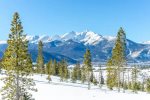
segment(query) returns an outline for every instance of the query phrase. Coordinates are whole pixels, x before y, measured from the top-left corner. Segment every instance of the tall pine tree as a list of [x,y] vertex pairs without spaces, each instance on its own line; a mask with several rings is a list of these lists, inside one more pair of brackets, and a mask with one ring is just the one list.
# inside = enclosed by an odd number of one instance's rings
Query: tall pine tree
[[72,81],[75,82],[76,80],[80,80],[81,78],[81,71],[80,64],[78,62],[73,69],[71,76]]
[[101,88],[104,83],[104,79],[102,69],[100,64],[99,67],[99,87]]
[[81,81],[83,84],[86,80],[86,77],[85,66],[82,66],[81,71]]
[[47,79],[50,83],[51,80],[51,77],[50,77],[52,73],[52,71],[53,63],[51,59],[47,64],[46,67],[46,74],[48,75]]
[[71,73],[71,78],[72,82],[76,82],[77,78],[77,69],[78,68],[74,67]]
[[37,72],[43,74],[45,73],[45,71],[44,68],[45,70],[44,64],[43,51],[43,45],[42,41],[39,41],[38,46],[38,50],[37,63]]
[[77,63],[75,67],[76,67],[77,75],[77,80],[81,80],[81,70],[80,63]]
[[137,80],[139,72],[139,70],[138,70],[136,65],[134,65],[134,67],[132,69],[132,74],[131,72],[132,76],[132,88],[133,92],[135,92],[136,93],[139,87],[138,84]]
[[54,59],[53,69],[56,71],[53,71],[53,75],[59,75],[59,63]]
[[86,78],[88,82],[88,91],[90,88],[90,82],[91,84],[90,80],[92,72],[92,67],[91,58],[91,54],[89,49],[87,49],[84,55],[84,63],[83,61],[86,75]]
[[66,82],[69,77],[69,73],[68,66],[66,60],[62,60],[62,64],[61,62],[63,68],[63,72],[64,76],[63,76]]
[[146,81],[146,90],[149,94],[150,92],[150,79],[149,77]]
[[[107,78],[108,76],[107,80],[108,84],[107,82],[108,87],[112,87],[111,88],[115,86],[119,87],[118,88],[118,92],[120,92],[121,74],[122,71],[124,66],[126,65],[126,35],[122,27],[121,27],[118,32],[116,42],[114,47],[112,51],[112,55],[110,59],[108,61],[108,66],[107,70],[108,68]],[[114,81],[111,81],[112,80]],[[113,83],[110,83],[111,82]]]
[[30,97],[31,100],[31,94],[27,92],[29,91],[27,90],[34,90],[33,86],[35,85],[32,78],[29,77],[32,75],[32,62],[29,54],[28,53],[28,41],[26,40],[26,36],[27,35],[23,34],[23,28],[21,24],[20,18],[18,13],[16,12],[13,17],[13,19],[11,25],[11,33],[9,34],[9,38],[7,42],[8,44],[8,46],[4,54],[4,56],[2,60],[2,63],[3,67],[6,71],[6,76],[3,78],[2,79],[5,84],[4,85],[2,88],[1,92],[4,100],[19,100],[26,99],[23,97]]

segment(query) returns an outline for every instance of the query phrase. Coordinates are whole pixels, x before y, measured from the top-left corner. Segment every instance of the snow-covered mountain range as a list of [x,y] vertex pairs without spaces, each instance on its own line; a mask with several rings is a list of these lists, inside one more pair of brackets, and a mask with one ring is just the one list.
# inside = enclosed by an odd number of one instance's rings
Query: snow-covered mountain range
[[[29,52],[31,53],[33,61],[36,61],[37,53],[37,47],[38,41],[43,41],[44,45],[44,49],[43,53],[45,58],[45,62],[49,61],[50,58],[55,59],[59,61],[59,60],[63,59],[67,59],[69,63],[74,63],[77,61],[82,61],[83,59],[83,55],[85,52],[86,48],[88,48],[91,50],[92,56],[92,60],[95,62],[106,62],[109,57],[111,56],[111,52],[115,42],[116,38],[111,36],[103,36],[99,34],[92,31],[77,32],[71,31],[71,32],[63,34],[64,35],[58,35],[50,36],[46,35],[38,36],[27,36],[27,40],[29,40]],[[128,62],[149,62],[150,60],[150,42],[138,43],[132,41],[127,39],[127,54]],[[2,58],[3,53],[7,46],[6,41],[0,41],[0,55]]]
[[27,40],[29,40],[31,44],[32,43],[38,43],[39,40],[40,42],[40,40],[44,42],[45,43],[55,41],[55,40],[62,41],[72,40],[76,42],[84,42],[85,46],[86,44],[93,45],[94,45],[100,42],[103,38],[102,36],[91,31],[80,32],[76,32],[72,31],[71,32],[63,34],[64,35],[58,35],[50,36],[46,35],[38,36],[27,36]]

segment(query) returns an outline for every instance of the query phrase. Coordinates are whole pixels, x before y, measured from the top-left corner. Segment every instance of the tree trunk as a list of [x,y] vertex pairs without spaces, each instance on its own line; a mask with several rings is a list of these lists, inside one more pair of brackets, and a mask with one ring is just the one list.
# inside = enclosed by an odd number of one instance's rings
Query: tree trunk
[[88,89],[89,91],[91,87],[90,84],[90,75],[91,77],[89,70],[88,72]]
[[120,68],[118,66],[118,92],[120,92]]
[[99,72],[99,87],[102,88],[102,69],[100,67]]
[[123,86],[123,93],[125,93],[125,87],[124,83],[125,85],[124,78],[125,70],[123,68],[123,84],[122,82]]
[[20,96],[19,95],[19,74],[17,72],[16,82],[17,80],[16,89],[16,100],[19,100]]

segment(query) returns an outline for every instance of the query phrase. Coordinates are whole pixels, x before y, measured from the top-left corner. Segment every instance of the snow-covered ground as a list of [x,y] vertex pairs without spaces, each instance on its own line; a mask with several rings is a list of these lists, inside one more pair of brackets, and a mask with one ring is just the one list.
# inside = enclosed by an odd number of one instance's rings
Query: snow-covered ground
[[[34,92],[32,93],[35,100],[149,100],[150,96],[150,94],[143,92],[138,92],[138,94],[133,93],[130,91],[126,91],[126,93],[121,92],[121,93],[116,92],[118,91],[111,91],[104,86],[101,90],[98,86],[91,85],[91,90],[88,90],[87,88],[87,84],[80,84],[80,82],[76,83],[71,83],[70,81],[66,82],[60,82],[60,81],[59,77],[52,76],[52,81],[50,84],[46,79],[47,75],[34,75],[33,77],[36,83],[36,87],[38,90],[38,92]],[[2,82],[0,82],[0,86],[2,86]]]
[[89,90],[88,91],[86,83],[85,85],[77,83],[64,82],[60,82],[58,77],[52,77],[52,83],[49,84],[46,79],[46,76],[41,76],[37,75],[33,77],[37,80],[41,79],[41,82],[36,82],[37,88],[38,88],[38,92],[34,92],[33,95],[33,96],[35,99],[36,100],[70,100],[102,100],[100,99],[107,100],[149,100],[150,96],[150,94],[144,93],[145,92],[140,92],[137,94],[133,93],[130,91],[126,91],[126,93],[119,93],[116,91],[111,91],[104,87],[101,89],[97,86],[91,86],[91,90]]

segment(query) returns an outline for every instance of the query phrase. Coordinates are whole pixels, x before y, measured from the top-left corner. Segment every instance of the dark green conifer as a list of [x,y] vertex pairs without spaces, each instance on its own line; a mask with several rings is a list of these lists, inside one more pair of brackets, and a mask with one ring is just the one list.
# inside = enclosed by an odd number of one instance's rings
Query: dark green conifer
[[20,18],[18,13],[16,12],[13,17],[13,20],[11,26],[11,33],[9,34],[9,38],[7,42],[8,44],[8,46],[4,54],[4,56],[2,60],[3,69],[7,70],[6,71],[6,76],[2,79],[5,84],[4,85],[2,88],[1,92],[3,97],[2,99],[5,100],[25,100],[24,95],[25,93],[27,97],[28,96],[30,95],[31,98],[31,95],[28,90],[34,90],[33,86],[35,85],[32,78],[29,77],[32,75],[32,62],[30,56],[28,52],[28,41],[26,40],[26,36],[27,35],[23,34],[23,29]]
[[83,61],[86,75],[86,77],[88,84],[88,91],[90,88],[90,82],[91,84],[90,79],[92,72],[92,67],[91,58],[91,54],[89,49],[87,49],[84,55],[84,61]]
[[86,67],[82,66],[81,71],[81,81],[83,84],[86,80],[86,75],[85,68]]
[[139,90],[139,85],[137,80],[138,76],[139,70],[138,70],[136,65],[134,65],[134,67],[132,69],[132,88],[133,92],[137,93],[138,88]]
[[150,78],[148,78],[146,82],[146,90],[149,94],[150,92]]
[[[107,63],[108,68],[107,75],[108,79],[107,77],[107,83],[108,87],[113,88],[115,86],[119,87],[118,88],[118,92],[120,92],[120,88],[121,84],[120,86],[121,80],[120,81],[121,77],[122,70],[124,70],[124,66],[126,65],[126,35],[123,29],[121,27],[118,32],[116,42],[114,47],[112,51],[112,55],[110,59],[108,61],[108,65]],[[111,81],[112,80],[114,81]]]
[[43,54],[43,45],[42,41],[39,41],[38,46],[38,50],[37,63],[37,72],[43,74],[45,73],[44,61]]
[[50,77],[52,74],[52,70],[53,64],[52,60],[50,60],[47,65],[46,68],[46,74],[48,75],[47,79],[50,83],[51,80],[51,77]]

